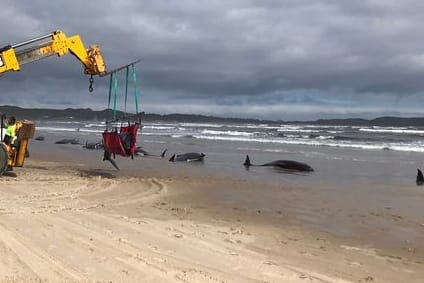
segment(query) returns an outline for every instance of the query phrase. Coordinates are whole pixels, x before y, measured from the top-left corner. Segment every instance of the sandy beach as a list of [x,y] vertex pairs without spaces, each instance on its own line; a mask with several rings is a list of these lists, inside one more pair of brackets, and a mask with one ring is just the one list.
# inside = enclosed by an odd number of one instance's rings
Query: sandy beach
[[291,220],[292,209],[284,209],[297,197],[296,188],[287,187],[286,200],[278,210],[272,209],[264,210],[231,201],[218,201],[218,195],[225,193],[243,194],[244,189],[259,190],[264,189],[262,184],[236,178],[218,176],[213,172],[189,175],[185,169],[169,169],[160,162],[150,162],[142,174],[122,174],[107,167],[75,162],[66,163],[39,159],[35,156],[27,160],[24,168],[15,168],[14,174],[0,177],[0,282],[422,282],[424,261],[421,246],[393,248],[389,245],[377,246],[378,240],[372,237],[342,237],[310,228]]
[[129,282],[228,283],[295,283],[424,283],[424,110],[420,102],[424,96],[424,40],[421,36],[424,14],[424,1],[253,1],[249,0],[227,1],[2,1],[2,44],[0,48],[0,167],[0,283],[125,283]]

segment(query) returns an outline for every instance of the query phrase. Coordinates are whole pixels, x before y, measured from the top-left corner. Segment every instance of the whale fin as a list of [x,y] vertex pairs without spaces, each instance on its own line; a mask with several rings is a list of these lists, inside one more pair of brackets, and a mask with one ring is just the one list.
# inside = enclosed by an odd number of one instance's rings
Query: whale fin
[[175,154],[173,155],[172,156],[169,160],[170,162],[174,162],[175,158]]
[[421,170],[417,168],[417,172],[416,183],[418,185],[423,185],[424,183],[424,178],[423,174]]
[[120,170],[115,161],[111,158],[111,154],[109,152],[105,151],[104,150],[104,154],[103,161],[107,161],[106,160],[110,162],[112,165],[113,166],[119,171]]
[[246,158],[244,163],[242,164],[246,167],[250,167],[252,165],[250,161],[250,159],[248,155],[246,155]]
[[166,149],[162,152],[161,157],[161,158],[165,158],[165,154],[167,151],[167,149]]

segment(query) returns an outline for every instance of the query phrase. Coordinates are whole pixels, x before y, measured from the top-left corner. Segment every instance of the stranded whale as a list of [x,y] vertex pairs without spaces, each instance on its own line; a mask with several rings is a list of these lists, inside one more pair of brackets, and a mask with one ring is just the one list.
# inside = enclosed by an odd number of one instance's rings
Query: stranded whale
[[416,184],[419,185],[419,186],[424,184],[424,178],[423,174],[421,170],[417,168],[417,171]]
[[248,155],[246,155],[246,158],[244,163],[243,164],[247,169],[251,166],[264,166],[275,167],[284,169],[291,170],[306,172],[312,172],[314,171],[312,167],[305,163],[297,162],[299,161],[287,160],[277,160],[260,165],[257,165],[251,164],[250,159]]
[[189,152],[191,153],[179,154],[174,154],[169,160],[169,161],[174,162],[178,161],[191,162],[203,162],[205,154],[203,153]]
[[89,142],[87,140],[85,145],[83,145],[83,148],[95,150],[99,149],[103,149],[104,147],[102,142],[101,141],[99,142]]

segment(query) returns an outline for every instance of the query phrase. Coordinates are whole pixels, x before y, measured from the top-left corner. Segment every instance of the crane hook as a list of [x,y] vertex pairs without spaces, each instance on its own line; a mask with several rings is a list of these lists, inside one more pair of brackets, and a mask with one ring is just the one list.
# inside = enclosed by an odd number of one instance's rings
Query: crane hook
[[94,82],[93,75],[90,75],[89,84],[89,92],[93,92],[93,84]]

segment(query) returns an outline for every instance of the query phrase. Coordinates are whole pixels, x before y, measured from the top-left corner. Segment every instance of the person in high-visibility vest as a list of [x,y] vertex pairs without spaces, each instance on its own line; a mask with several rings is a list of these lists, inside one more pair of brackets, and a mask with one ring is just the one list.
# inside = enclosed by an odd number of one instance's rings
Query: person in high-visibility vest
[[8,121],[4,138],[4,142],[9,145],[13,145],[16,139],[16,118],[13,116],[11,116],[8,120]]

